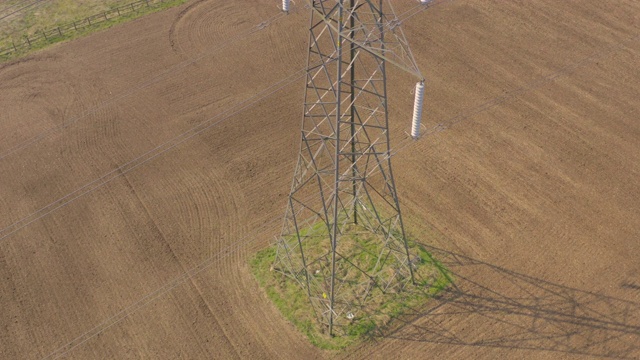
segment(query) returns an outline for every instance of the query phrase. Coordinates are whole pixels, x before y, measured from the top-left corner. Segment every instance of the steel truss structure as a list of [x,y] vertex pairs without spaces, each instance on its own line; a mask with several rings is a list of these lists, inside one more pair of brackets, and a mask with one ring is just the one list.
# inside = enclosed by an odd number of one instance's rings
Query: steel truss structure
[[281,235],[277,241],[277,253],[274,268],[297,281],[305,289],[319,321],[327,327],[330,334],[366,316],[368,299],[373,291],[396,292],[413,283],[412,259],[407,242],[391,165],[388,125],[389,120],[387,100],[387,62],[422,78],[395,17],[386,13],[386,0],[309,0],[311,12],[306,82],[300,153],[290,193]]

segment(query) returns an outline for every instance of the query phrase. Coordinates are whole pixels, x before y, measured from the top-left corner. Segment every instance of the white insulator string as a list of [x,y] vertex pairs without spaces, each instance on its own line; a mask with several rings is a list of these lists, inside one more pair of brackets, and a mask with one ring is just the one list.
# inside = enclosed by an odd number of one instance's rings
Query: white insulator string
[[[258,240],[258,238],[250,235],[238,241],[206,259],[201,263],[180,275],[170,282],[158,289],[146,295],[142,298],[90,330],[72,340],[72,341],[61,347],[45,357],[44,359],[57,358],[62,356],[115,325],[131,315],[175,288],[181,284],[227,256]],[[274,218],[260,228],[264,228],[281,219],[280,216]],[[319,193],[309,197],[317,196]]]
[[[474,107],[447,120],[443,121],[428,129],[423,138],[437,134],[471,118],[471,117],[500,105],[517,96],[535,89],[547,84],[564,75],[570,75],[576,70],[581,67],[591,63],[625,47],[626,43],[640,40],[640,35],[635,35],[617,43],[609,46],[602,51],[590,55],[582,59],[575,63],[566,65],[558,70],[550,73],[540,79],[534,80]],[[410,136],[397,144],[394,148],[395,150],[390,153],[390,156],[394,156],[403,149],[413,144],[412,138]]]
[[[67,344],[45,357],[45,359],[60,357],[91,339],[130,316],[137,311],[148,305],[159,298],[164,294],[175,288],[185,281],[200,273],[225,257],[256,241],[256,237],[247,236],[226,247],[194,267],[158,289],[146,295],[142,298],[87,332],[76,338]],[[585,64],[590,60],[598,59],[603,57],[607,54],[598,54],[598,56],[592,56],[562,69],[566,71],[560,71],[549,75],[542,80],[535,81],[529,84],[538,84],[534,86],[525,87],[512,91],[520,94],[534,89],[549,82],[554,80],[562,75],[569,75],[577,68]],[[495,101],[504,97],[500,96],[493,99],[472,109],[466,114],[462,114],[454,117],[450,120],[456,120],[453,124],[463,121],[469,117],[490,109],[495,106],[503,103],[507,100]],[[398,148],[394,153],[394,155],[406,148],[409,145],[416,144],[412,141],[408,141],[406,145]],[[430,135],[447,129],[449,127],[442,127],[441,129],[427,134]],[[277,217],[266,224],[265,227],[281,218]],[[612,52],[616,48],[621,48],[625,45],[615,46]],[[630,40],[637,40],[639,36],[635,36]],[[439,125],[433,128],[439,128]]]
[[424,87],[425,89],[424,80],[416,84],[415,90],[415,94],[413,115],[412,122],[411,137],[414,139],[418,139],[420,135],[421,120],[423,108],[424,94]]

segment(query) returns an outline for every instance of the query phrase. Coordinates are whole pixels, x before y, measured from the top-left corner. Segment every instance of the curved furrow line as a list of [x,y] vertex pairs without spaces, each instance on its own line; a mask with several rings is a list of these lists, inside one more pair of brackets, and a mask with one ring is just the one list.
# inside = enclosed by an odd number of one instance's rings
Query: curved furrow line
[[[244,8],[233,2],[213,2],[199,1],[184,9],[178,16],[171,26],[169,37],[170,44],[174,52],[188,56],[197,53],[210,46],[210,44],[232,37],[241,30],[246,28],[248,22],[250,25],[255,17],[255,10]],[[220,14],[226,14],[221,17]]]

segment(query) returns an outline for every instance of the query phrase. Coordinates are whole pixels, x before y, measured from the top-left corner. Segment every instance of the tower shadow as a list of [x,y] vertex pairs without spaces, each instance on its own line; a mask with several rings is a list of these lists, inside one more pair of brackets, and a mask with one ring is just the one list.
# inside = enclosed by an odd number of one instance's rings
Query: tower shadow
[[[627,359],[640,359],[640,303],[580,290],[552,283],[448,251],[423,245],[451,271],[455,278],[455,286],[445,291],[423,309],[414,309],[395,321],[375,337],[465,346],[540,350],[574,354]],[[639,292],[621,285],[628,290]]]

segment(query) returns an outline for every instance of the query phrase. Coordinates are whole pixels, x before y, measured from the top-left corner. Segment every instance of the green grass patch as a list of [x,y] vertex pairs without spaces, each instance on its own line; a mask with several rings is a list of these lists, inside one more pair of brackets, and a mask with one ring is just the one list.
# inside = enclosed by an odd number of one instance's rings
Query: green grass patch
[[40,7],[33,7],[11,17],[0,26],[0,50],[6,50],[10,52],[0,51],[0,62],[19,58],[57,43],[74,39],[135,19],[145,15],[183,4],[189,0],[160,0],[138,1],[108,0],[99,2],[94,0],[54,0]]
[[[384,330],[394,319],[424,306],[428,301],[453,283],[453,278],[450,272],[422,246],[409,238],[409,247],[412,258],[419,260],[413,262],[415,284],[409,284],[400,291],[385,291],[375,288],[370,292],[364,314],[356,317],[349,323],[341,327],[338,336],[328,336],[326,327],[320,324],[309,299],[306,289],[296,281],[273,268],[276,257],[276,249],[275,244],[259,252],[250,261],[251,270],[260,285],[285,318],[306,335],[312,344],[322,349],[338,350],[365,339]],[[374,268],[377,255],[381,249],[365,232],[355,231],[351,235],[341,238],[341,244],[351,243],[353,247],[352,251],[342,249],[349,254],[347,259],[361,267]],[[322,235],[322,225],[312,226],[310,231],[319,236],[307,242],[304,247],[305,254],[320,253],[328,251],[323,247],[328,241]],[[346,271],[342,276],[349,277]]]

